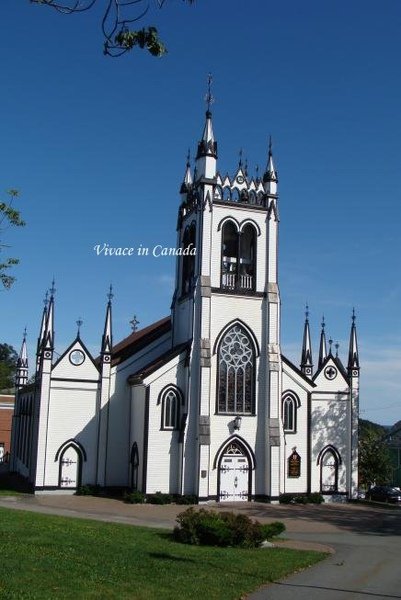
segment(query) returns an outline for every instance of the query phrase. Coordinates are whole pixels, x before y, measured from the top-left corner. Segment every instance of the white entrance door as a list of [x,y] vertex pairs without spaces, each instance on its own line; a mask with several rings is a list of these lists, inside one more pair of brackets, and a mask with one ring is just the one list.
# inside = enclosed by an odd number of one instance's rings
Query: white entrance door
[[60,460],[60,484],[59,484],[61,488],[74,488],[74,489],[78,486],[79,464],[79,456],[77,450],[73,446],[69,446],[63,453]]
[[322,461],[321,470],[321,490],[324,494],[324,492],[333,492],[337,490],[337,462],[336,458],[332,452],[329,451],[324,454]]
[[249,493],[249,466],[248,459],[242,454],[231,454],[223,456],[220,465],[220,486],[219,501],[247,501]]

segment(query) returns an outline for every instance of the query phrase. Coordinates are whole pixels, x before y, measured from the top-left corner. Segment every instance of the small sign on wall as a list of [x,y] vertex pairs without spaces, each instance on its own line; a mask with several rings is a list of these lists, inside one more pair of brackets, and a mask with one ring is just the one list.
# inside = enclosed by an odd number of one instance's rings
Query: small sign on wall
[[288,460],[288,477],[291,478],[296,478],[300,477],[301,473],[301,459],[300,455],[296,452],[296,448],[293,448],[293,451]]

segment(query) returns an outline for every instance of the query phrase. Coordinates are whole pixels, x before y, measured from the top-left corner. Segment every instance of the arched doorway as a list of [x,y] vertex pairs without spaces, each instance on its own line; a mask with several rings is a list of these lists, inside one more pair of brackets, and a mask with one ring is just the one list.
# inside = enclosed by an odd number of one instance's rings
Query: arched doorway
[[341,460],[335,448],[328,446],[323,452],[320,457],[320,482],[321,494],[338,492],[338,470]]
[[69,441],[60,448],[56,455],[56,460],[59,460],[59,488],[64,489],[76,489],[81,486],[82,466],[82,459],[86,460],[85,450],[81,450],[80,445],[74,441]]
[[239,441],[235,440],[228,443],[222,452],[220,458],[218,465],[218,500],[222,502],[247,501],[250,499],[251,491],[251,463],[247,452],[244,446]]

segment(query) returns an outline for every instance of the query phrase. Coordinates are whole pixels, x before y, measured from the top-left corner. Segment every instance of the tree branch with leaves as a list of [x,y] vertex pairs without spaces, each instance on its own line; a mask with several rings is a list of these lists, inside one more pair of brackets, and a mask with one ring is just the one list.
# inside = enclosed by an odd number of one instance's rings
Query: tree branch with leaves
[[[30,0],[31,3],[48,6],[63,14],[83,13],[90,10],[97,4],[104,3],[104,8],[101,25],[101,29],[104,37],[104,54],[113,57],[117,57],[136,47],[147,50],[154,56],[161,56],[168,51],[160,38],[156,27],[152,26],[139,29],[131,29],[132,24],[144,18],[150,7],[150,0],[65,0],[61,2],[57,0]],[[162,8],[167,0],[155,0],[158,8]],[[189,4],[193,4],[195,0],[182,0]]]
[[[9,202],[0,202],[0,253],[4,251],[4,248],[9,247],[2,243],[2,240],[4,232],[11,227],[21,227],[25,225],[25,223],[22,219],[20,213],[13,205],[14,200],[18,197],[19,193],[14,188],[7,191],[9,198]],[[9,274],[9,269],[20,263],[18,258],[7,258],[5,259],[0,259],[0,281],[4,288],[9,289],[15,280],[15,277]]]

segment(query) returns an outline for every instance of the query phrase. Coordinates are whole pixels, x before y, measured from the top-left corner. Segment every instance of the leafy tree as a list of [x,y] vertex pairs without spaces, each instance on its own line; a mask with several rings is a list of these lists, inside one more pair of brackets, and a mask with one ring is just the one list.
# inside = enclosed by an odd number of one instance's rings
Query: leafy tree
[[4,343],[0,345],[0,390],[10,389],[14,387],[14,383],[17,363],[18,355],[14,348],[8,344]]
[[392,465],[390,452],[383,438],[383,434],[372,426],[362,429],[359,439],[359,484],[370,488],[374,484],[386,484],[390,480],[392,472]]
[[[53,0],[30,0],[31,3],[48,6],[64,14],[80,13],[90,10],[97,4],[104,3],[104,8],[101,27],[104,38],[104,54],[115,57],[121,55],[135,47],[146,48],[153,56],[161,56],[167,52],[165,45],[160,39],[156,28],[152,26],[136,30],[130,28],[131,24],[138,21],[144,17],[150,8],[150,0],[99,0]],[[156,0],[157,7],[162,8],[166,0]],[[192,5],[195,0],[182,0]]]
[[[25,224],[20,215],[20,212],[13,207],[13,201],[18,195],[18,190],[11,189],[7,193],[11,199],[7,202],[0,202],[0,235],[2,236],[4,231],[13,226],[24,226]],[[0,261],[0,281],[4,288],[10,288],[16,277],[9,275],[8,270],[19,263],[19,259],[13,258],[7,258]],[[0,254],[6,246],[0,242]]]

